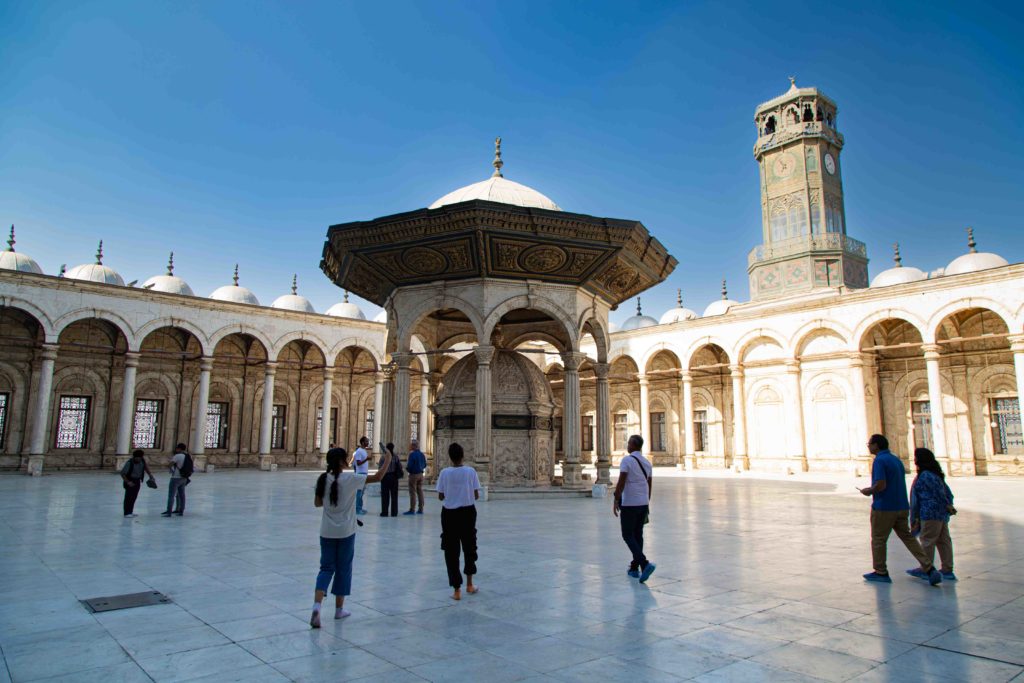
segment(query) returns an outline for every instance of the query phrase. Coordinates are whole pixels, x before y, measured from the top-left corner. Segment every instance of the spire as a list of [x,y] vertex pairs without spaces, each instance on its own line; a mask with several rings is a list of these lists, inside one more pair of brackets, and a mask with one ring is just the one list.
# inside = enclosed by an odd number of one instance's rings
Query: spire
[[98,245],[98,249],[96,255],[96,265],[102,265],[103,251],[103,242],[104,241],[100,240]]
[[174,254],[172,250],[169,255],[169,259],[167,267],[167,276],[173,276],[174,264]]
[[58,277],[62,278],[65,276],[66,270],[66,264],[61,264],[60,268],[59,269]]
[[239,279],[239,269],[238,264],[235,264],[234,270],[233,281],[234,286],[240,286],[238,285]]
[[976,244],[973,233],[973,227],[967,227],[968,241],[968,246],[971,253],[977,253]]
[[13,252],[15,251],[14,247],[15,243],[15,228],[13,224],[10,229],[10,234],[9,238],[7,242],[9,248],[8,249],[9,252]]
[[501,170],[503,166],[503,162],[501,158],[501,136],[495,138],[495,156],[492,164],[495,169],[491,177],[503,177]]
[[640,297],[637,297],[637,316],[642,316],[641,301]]
[[677,308],[681,308],[683,307],[683,303],[681,291],[681,287],[677,290]]
[[348,302],[349,304],[349,294],[348,289],[344,290],[344,295],[343,302],[347,304]]
[[789,78],[791,84],[790,91],[794,91],[798,89],[795,83],[795,76],[791,76],[787,77]]
[[297,274],[293,274],[293,278],[291,290],[292,291],[292,295],[297,295]]
[[894,261],[896,267],[902,267],[902,260],[900,252],[899,244],[894,242],[893,246],[894,250]]
[[721,291],[723,301],[724,300],[728,299],[727,286],[726,279],[722,279],[722,286]]

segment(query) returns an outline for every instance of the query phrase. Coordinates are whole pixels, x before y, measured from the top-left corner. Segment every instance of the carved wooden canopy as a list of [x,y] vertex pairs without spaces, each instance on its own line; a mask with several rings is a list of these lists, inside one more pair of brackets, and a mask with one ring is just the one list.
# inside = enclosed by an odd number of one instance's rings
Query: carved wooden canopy
[[320,267],[335,284],[381,306],[397,287],[447,280],[478,278],[528,279],[576,285],[586,289],[616,305],[661,282],[672,272],[678,262],[640,222],[524,207],[479,200],[330,226]]

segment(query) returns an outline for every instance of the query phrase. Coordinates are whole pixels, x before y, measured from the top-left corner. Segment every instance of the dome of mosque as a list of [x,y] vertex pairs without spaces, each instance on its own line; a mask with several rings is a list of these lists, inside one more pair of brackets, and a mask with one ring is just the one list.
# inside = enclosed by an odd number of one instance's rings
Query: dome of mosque
[[972,229],[968,227],[968,240],[969,252],[955,259],[947,265],[944,271],[944,275],[954,275],[990,269],[1009,265],[1005,258],[993,253],[977,252]]
[[102,240],[99,244],[95,263],[83,264],[72,268],[66,271],[65,278],[123,286],[125,284],[123,278],[115,271],[109,267],[102,264],[103,253],[102,248]]
[[504,178],[501,171],[503,164],[501,157],[501,138],[498,137],[495,146],[495,158],[492,164],[495,170],[490,178],[455,190],[443,196],[430,205],[431,210],[442,206],[474,200],[483,200],[508,204],[523,207],[538,208],[557,211],[562,211],[550,198],[531,188]]
[[14,227],[12,224],[8,241],[9,249],[0,253],[0,269],[4,269],[38,274],[42,274],[42,270],[39,266],[32,258],[25,254],[14,251],[15,237]]
[[154,291],[175,294],[190,296],[195,296],[193,291],[189,285],[181,278],[173,275],[174,264],[173,263],[173,252],[171,252],[167,268],[166,274],[162,275],[158,275],[150,278],[143,283],[142,288]]
[[711,317],[726,314],[733,306],[738,305],[737,301],[728,298],[726,280],[722,280],[722,295],[721,299],[714,301],[708,305],[703,314],[703,317]]
[[903,266],[898,244],[894,244],[894,258],[895,266],[879,273],[871,280],[870,287],[874,288],[906,283],[927,279],[927,274],[916,268]]
[[221,287],[212,292],[209,298],[216,300],[253,305],[261,305],[253,292],[246,288],[238,285],[238,267],[236,263],[233,279],[234,284]]
[[658,321],[652,317],[643,315],[639,297],[637,300],[637,311],[636,315],[630,317],[625,320],[621,327],[621,331],[627,331],[646,328],[658,325]]
[[660,318],[660,324],[668,324],[688,320],[692,320],[698,317],[696,313],[690,309],[683,307],[681,289],[677,291],[677,307],[669,310]]
[[283,295],[274,300],[270,307],[279,309],[310,313],[316,313],[315,309],[309,300],[305,297],[297,294],[297,275],[293,275],[292,290],[290,294]]
[[331,316],[355,319],[362,320],[366,319],[364,314],[357,304],[351,303],[348,301],[349,296],[346,290],[343,302],[335,304],[328,309],[326,314]]
[[387,322],[387,310],[383,310],[374,317],[374,322],[385,323]]

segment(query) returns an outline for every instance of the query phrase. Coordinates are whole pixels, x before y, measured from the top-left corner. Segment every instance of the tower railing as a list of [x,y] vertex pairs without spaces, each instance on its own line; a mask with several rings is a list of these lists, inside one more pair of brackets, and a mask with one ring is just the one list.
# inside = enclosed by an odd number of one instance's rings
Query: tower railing
[[802,137],[824,137],[841,149],[844,144],[844,138],[842,134],[822,122],[814,121],[792,124],[783,124],[774,132],[760,136],[754,146],[754,157],[765,151],[785,144]]
[[823,233],[802,236],[760,245],[751,250],[748,255],[748,266],[761,262],[800,254],[813,251],[841,251],[854,256],[867,259],[866,244],[841,233]]

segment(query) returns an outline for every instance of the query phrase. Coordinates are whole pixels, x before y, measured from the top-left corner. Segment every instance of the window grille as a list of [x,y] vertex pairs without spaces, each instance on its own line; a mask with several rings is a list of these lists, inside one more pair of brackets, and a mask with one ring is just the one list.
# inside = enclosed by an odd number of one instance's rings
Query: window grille
[[286,416],[286,405],[273,405],[272,409],[271,432],[271,449],[285,449]]
[[84,396],[60,396],[55,447],[59,449],[81,449],[87,447],[88,427],[91,398]]
[[205,448],[216,449],[223,449],[227,447],[228,421],[229,404],[224,402],[209,402],[207,410],[204,444]]
[[164,401],[155,399],[138,399],[136,403],[136,409],[134,418],[132,443],[134,448],[143,449],[155,449],[160,447],[163,423]]

